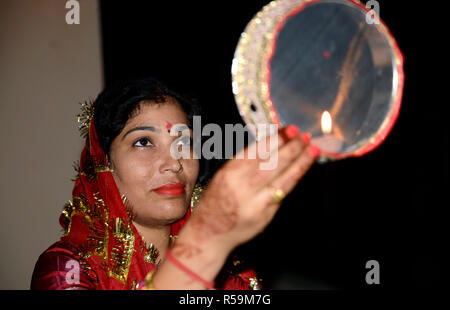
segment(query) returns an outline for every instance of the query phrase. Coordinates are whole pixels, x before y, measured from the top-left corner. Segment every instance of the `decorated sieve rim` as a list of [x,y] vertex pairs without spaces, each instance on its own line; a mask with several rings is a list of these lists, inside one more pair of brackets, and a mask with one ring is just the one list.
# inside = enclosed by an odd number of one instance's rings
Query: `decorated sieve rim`
[[239,112],[253,135],[257,136],[258,124],[297,125],[301,131],[312,133],[311,143],[321,147],[320,161],[337,160],[345,158],[362,156],[374,150],[384,142],[397,120],[400,111],[404,82],[403,62],[404,58],[396,41],[386,25],[372,9],[355,0],[277,0],[269,3],[252,18],[241,35],[232,62],[232,89]]

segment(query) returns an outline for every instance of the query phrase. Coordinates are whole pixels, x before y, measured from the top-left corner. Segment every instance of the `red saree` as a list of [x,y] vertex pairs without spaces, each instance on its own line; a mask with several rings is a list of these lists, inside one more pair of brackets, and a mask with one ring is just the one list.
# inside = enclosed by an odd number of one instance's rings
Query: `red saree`
[[[74,187],[72,194],[73,201],[66,204],[59,221],[65,232],[61,239],[45,251],[39,258],[36,264],[32,278],[31,289],[139,289],[139,284],[155,266],[148,258],[148,253],[143,240],[132,222],[128,209],[121,196],[110,171],[107,166],[107,159],[99,143],[93,120],[93,105],[83,104],[84,115],[80,116],[82,134],[86,137],[86,143],[82,152]],[[254,271],[249,269],[241,268],[237,260],[230,264],[234,270],[224,268],[216,281],[218,289],[257,289],[259,285]],[[172,236],[176,236],[190,216],[191,209],[189,208],[184,218],[172,224],[171,229]]]

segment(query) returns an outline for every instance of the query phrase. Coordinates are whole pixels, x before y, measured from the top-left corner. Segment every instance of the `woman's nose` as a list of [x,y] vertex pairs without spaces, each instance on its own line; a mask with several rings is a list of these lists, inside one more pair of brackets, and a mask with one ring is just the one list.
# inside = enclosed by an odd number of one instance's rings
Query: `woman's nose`
[[163,163],[161,168],[162,172],[171,171],[175,173],[179,173],[182,172],[183,168],[183,166],[181,160],[179,159],[174,158],[169,154],[170,155],[166,157],[166,159]]

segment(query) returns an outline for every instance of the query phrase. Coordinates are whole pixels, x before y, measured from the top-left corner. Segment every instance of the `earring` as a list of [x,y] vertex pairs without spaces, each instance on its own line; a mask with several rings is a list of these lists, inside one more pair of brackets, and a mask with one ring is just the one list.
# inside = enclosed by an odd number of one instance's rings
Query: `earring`
[[180,160],[179,159],[177,160],[180,166],[180,168],[175,172],[177,173],[181,173],[179,172],[183,171],[183,166]]
[[106,155],[107,169],[109,171],[112,173],[114,172],[114,169],[111,168],[111,163],[109,159],[108,155]]
[[200,183],[197,183],[194,187],[192,194],[190,203],[191,211],[192,212],[198,204],[200,200],[202,194],[205,189]]

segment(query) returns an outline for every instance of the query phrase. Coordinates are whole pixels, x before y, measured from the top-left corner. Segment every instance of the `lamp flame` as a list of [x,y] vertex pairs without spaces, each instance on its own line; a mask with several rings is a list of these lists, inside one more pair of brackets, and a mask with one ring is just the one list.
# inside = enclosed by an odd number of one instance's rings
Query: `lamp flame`
[[332,119],[330,114],[328,111],[324,111],[322,114],[321,119],[321,128],[323,133],[326,134],[331,132],[332,130]]

